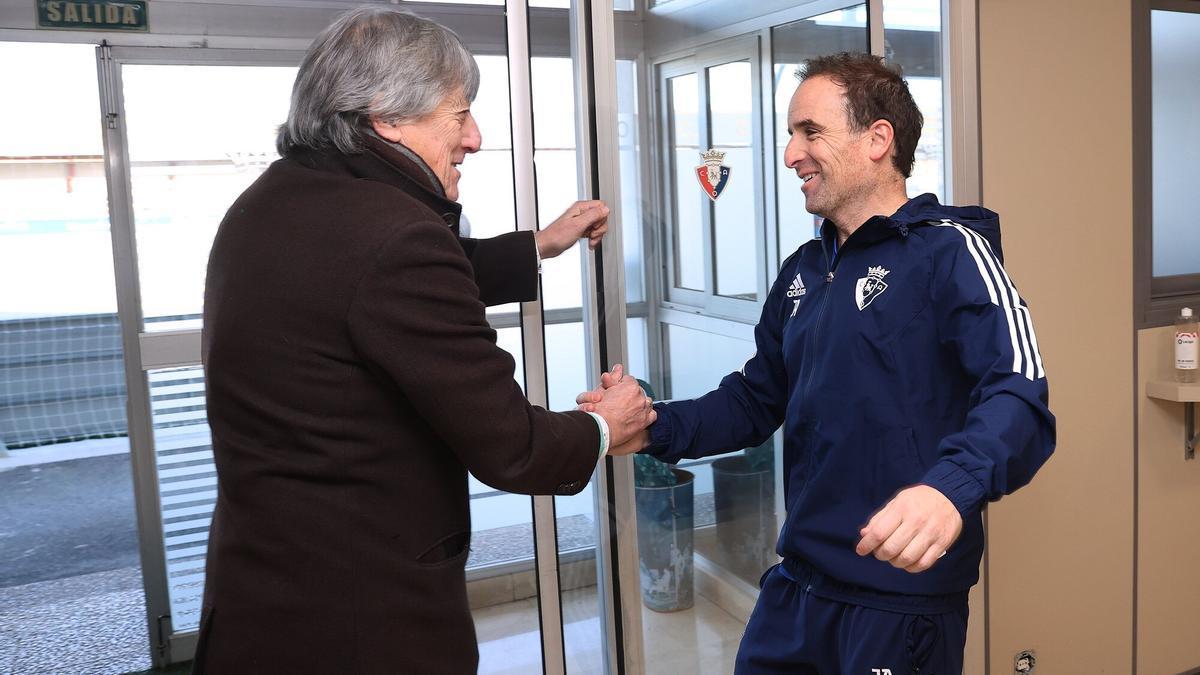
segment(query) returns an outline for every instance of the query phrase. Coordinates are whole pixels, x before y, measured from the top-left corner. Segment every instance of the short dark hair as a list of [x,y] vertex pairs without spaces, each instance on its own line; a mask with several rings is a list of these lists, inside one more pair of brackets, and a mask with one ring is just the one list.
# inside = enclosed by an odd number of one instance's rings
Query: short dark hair
[[915,159],[915,152],[922,130],[923,116],[916,104],[898,65],[886,65],[882,58],[871,54],[843,52],[806,60],[796,73],[801,82],[813,77],[825,76],[845,90],[847,117],[855,130],[862,131],[878,120],[887,120],[893,126],[895,142],[894,166],[906,178],[911,175]]

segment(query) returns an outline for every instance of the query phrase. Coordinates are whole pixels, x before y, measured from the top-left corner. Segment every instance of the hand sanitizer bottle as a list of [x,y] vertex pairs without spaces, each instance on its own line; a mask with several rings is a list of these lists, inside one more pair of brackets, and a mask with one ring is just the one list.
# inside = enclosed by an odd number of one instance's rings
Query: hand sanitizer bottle
[[1175,380],[1182,383],[1195,383],[1199,380],[1197,376],[1200,346],[1197,320],[1193,315],[1192,309],[1184,307],[1176,321],[1175,328]]

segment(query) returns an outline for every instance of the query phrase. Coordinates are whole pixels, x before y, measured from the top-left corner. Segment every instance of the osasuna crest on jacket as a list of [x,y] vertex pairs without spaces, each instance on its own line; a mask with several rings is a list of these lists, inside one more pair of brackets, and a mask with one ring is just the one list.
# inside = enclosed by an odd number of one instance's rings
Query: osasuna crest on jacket
[[[833,224],[825,223],[821,238],[806,243],[784,262],[755,329],[756,353],[741,371],[724,377],[717,389],[695,400],[656,404],[660,419],[652,428],[650,453],[670,461],[759,445],[783,425],[786,516],[776,551],[784,558],[799,558],[833,578],[872,589],[907,594],[940,594],[964,591],[976,582],[983,545],[981,506],[1026,484],[1054,450],[1055,434],[1044,367],[1029,309],[1003,267],[997,216],[984,208],[944,206],[928,194],[910,200],[896,214],[871,218],[838,247]],[[964,518],[963,535],[929,571],[914,575],[855,551],[861,527],[900,490],[915,484],[931,485],[949,498]]]
[[888,287],[883,279],[890,271],[880,266],[868,268],[867,276],[858,279],[856,286],[855,300],[860,311],[869,305],[876,297],[884,292]]

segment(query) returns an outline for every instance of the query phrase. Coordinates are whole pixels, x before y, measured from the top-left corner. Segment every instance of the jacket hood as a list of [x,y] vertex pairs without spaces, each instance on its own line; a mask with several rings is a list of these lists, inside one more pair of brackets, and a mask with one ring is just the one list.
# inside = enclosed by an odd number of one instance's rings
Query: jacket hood
[[910,200],[890,217],[894,227],[908,228],[929,221],[949,220],[967,227],[983,236],[988,242],[999,259],[1003,262],[999,217],[997,213],[979,206],[970,206],[960,207],[940,204],[936,196],[930,193],[925,193]]

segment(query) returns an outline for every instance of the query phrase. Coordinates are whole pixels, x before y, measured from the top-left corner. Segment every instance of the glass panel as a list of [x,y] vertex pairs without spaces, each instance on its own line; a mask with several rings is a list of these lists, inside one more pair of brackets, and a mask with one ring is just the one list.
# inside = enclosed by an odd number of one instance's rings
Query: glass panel
[[1200,140],[1193,130],[1200,108],[1200,83],[1197,79],[1196,63],[1200,63],[1200,14],[1156,10],[1151,13],[1152,47],[1152,95],[1153,255],[1153,273],[1154,277],[1200,273],[1200,233],[1194,207],[1195,180],[1194,159],[1200,155]]
[[[604,636],[596,578],[596,541],[597,525],[594,487],[590,484],[578,495],[555,497],[555,507],[565,654],[569,672],[602,673]],[[579,196],[574,99],[563,93],[562,84],[574,78],[569,58],[532,58],[531,63],[534,122],[535,155],[539,226],[545,227]],[[644,299],[640,198],[638,179],[637,130],[631,110],[635,104],[635,72],[632,62],[622,61],[617,63],[620,160],[623,171],[621,204],[610,205],[623,229],[628,301]],[[587,387],[585,331],[581,321],[548,324],[544,331],[549,409],[573,410],[575,396]],[[546,310],[579,308],[582,302],[581,256],[586,249],[580,243],[557,258],[543,261],[542,296]],[[629,372],[646,377],[645,319],[629,319]]]
[[[535,157],[539,227],[545,228],[577,198],[578,184],[573,97],[561,95],[557,88],[574,76],[569,58],[531,58],[534,119]],[[623,239],[627,302],[644,301],[640,191],[636,120],[632,111],[636,101],[636,73],[632,61],[617,61],[619,134],[621,175],[621,203],[612,209],[618,214],[613,219],[626,225]],[[581,256],[585,248],[580,244],[543,263],[542,296],[544,309],[576,308],[582,305]]]
[[[603,636],[596,576],[596,536],[597,530],[594,485],[590,484],[577,495],[555,497],[564,641],[569,673],[603,673]],[[550,408],[554,410],[573,410],[575,396],[588,387],[584,353],[585,343],[582,322],[546,326],[546,359]],[[646,322],[645,318],[630,318],[627,323],[628,350],[628,372],[644,378],[648,372],[647,359]]]
[[[472,523],[471,551],[467,563],[468,594],[476,627],[480,656],[478,673],[486,674],[536,672],[542,669],[541,638],[536,599],[537,587],[534,575],[533,515],[531,497],[494,490],[471,475],[468,480]],[[515,358],[515,380],[525,388],[522,334],[520,326],[497,330],[497,344]]]
[[900,65],[914,99],[924,117],[924,124],[916,152],[912,175],[907,181],[908,195],[913,196],[932,192],[945,202],[944,179],[944,145],[941,19],[941,0],[888,0],[884,5],[884,29],[886,55],[889,60]]
[[[590,484],[577,495],[555,497],[555,518],[564,650],[570,669],[597,673],[603,666],[603,630],[599,617],[599,600],[596,582],[596,525],[594,487]],[[563,83],[573,81],[572,60],[559,58],[531,58],[536,175],[539,227],[546,227],[580,196],[577,160],[574,97],[563,93]],[[545,357],[548,408],[552,410],[572,410],[576,395],[587,388],[585,331],[582,321],[544,325]],[[557,258],[543,262],[542,293],[545,309],[581,308],[583,297],[582,256],[585,245],[578,243]]]
[[0,43],[0,89],[10,103],[0,108],[0,238],[0,458],[0,671],[7,673],[79,673],[140,671],[150,667],[127,426],[123,352],[117,315],[94,49],[93,45]]
[[753,342],[672,324],[665,324],[667,365],[666,390],[662,398],[679,399],[695,398],[715,388],[722,377],[731,372],[739,369],[754,352]]
[[[579,193],[576,160],[574,98],[561,92],[562,83],[571,81],[573,77],[571,60],[562,58],[531,58],[531,71],[533,95],[535,155],[539,228],[545,228],[577,199]],[[576,244],[558,257],[543,261],[542,284],[543,307],[548,310],[582,306],[581,275],[581,244]]]
[[787,131],[788,106],[797,86],[796,70],[805,59],[840,52],[865,52],[869,49],[866,27],[867,12],[864,4],[772,28],[775,131],[776,202],[778,225],[779,257],[781,261],[790,255],[802,244],[819,234],[820,218],[807,212],[800,182],[793,171],[784,165],[784,153],[789,137]]
[[674,257],[675,261],[674,286],[701,291],[705,289],[703,224],[700,208],[701,195],[694,168],[700,163],[700,145],[698,119],[698,78],[695,73],[669,78],[669,124],[673,166],[669,188],[674,207]]
[[514,231],[516,227],[513,185],[512,150],[507,56],[475,56],[480,72],[480,88],[470,110],[481,131],[482,143],[480,152],[467,155],[461,169],[460,200],[468,222],[466,236],[485,238]]
[[[744,627],[745,616],[725,601],[737,594],[753,603],[758,577],[774,559],[773,552],[776,539],[774,453],[770,446],[761,451],[769,468],[752,475],[755,492],[736,480],[747,457],[741,452],[680,462],[677,467],[691,477],[675,486],[671,509],[660,503],[668,489],[635,483],[639,539],[639,558],[644,609],[642,613],[647,672],[667,672],[682,662],[700,672],[725,673],[733,671],[733,662]],[[755,350],[751,342],[672,324],[663,324],[665,391],[657,392],[661,398],[690,398],[712,390],[723,376],[739,368]],[[697,575],[712,575],[712,581],[723,584],[734,595],[710,598],[700,594]],[[730,501],[739,502],[746,511],[759,515],[752,530],[748,519],[723,507]]]
[[122,68],[133,198],[133,216],[137,243],[142,307],[147,331],[199,328],[206,266],[213,237],[230,204],[277,156],[274,148],[276,129],[286,118],[296,68],[215,66],[127,65]]
[[637,112],[639,101],[637,94],[637,69],[635,61],[619,60],[616,64],[619,160],[621,199],[619,214],[623,230],[623,244],[625,261],[626,302],[630,303],[646,301],[643,243],[646,232],[653,232],[652,224],[642,209],[643,198],[642,189],[640,134]]
[[216,500],[217,485],[211,445],[211,434],[207,423],[203,369],[199,366],[148,371],[158,484],[167,565],[168,587],[173,628],[177,633],[198,629],[202,597],[208,533]]
[[[504,5],[506,0],[409,0],[413,2],[434,2],[450,4],[500,5]],[[571,5],[571,0],[530,0],[529,7],[556,8],[568,9]],[[614,8],[618,10],[633,10],[633,0],[614,0]]]
[[722,171],[729,170],[726,184],[713,206],[714,269],[716,294],[748,300],[757,299],[757,234],[758,228],[753,145],[754,111],[752,67],[747,60],[708,68],[708,105],[711,124],[711,149],[724,153],[723,164],[715,165],[716,159],[704,162],[710,183],[719,185]]
[[[467,155],[461,169],[459,200],[463,207],[461,229],[463,236],[486,238],[517,230],[514,198],[511,129],[508,75],[508,61],[506,56],[475,56],[480,72],[480,88],[470,109],[481,131],[482,143],[480,152]],[[518,311],[518,305],[514,303],[487,308],[489,315]]]

